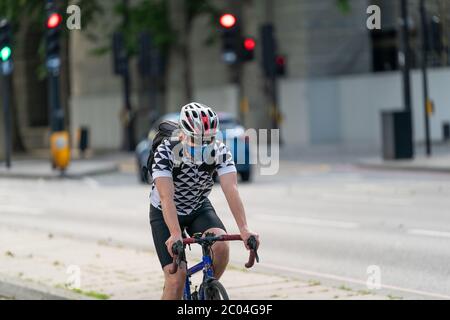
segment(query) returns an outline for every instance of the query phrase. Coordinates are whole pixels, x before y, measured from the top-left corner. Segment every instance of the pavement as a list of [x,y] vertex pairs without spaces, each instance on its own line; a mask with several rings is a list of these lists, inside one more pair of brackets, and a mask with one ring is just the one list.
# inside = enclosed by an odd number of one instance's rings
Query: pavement
[[[95,242],[29,229],[0,226],[0,296],[4,299],[159,299],[163,285],[163,276],[155,253],[150,250],[142,250],[115,244],[107,239]],[[304,281],[291,277],[266,274],[236,265],[230,265],[221,280],[232,299],[388,299],[367,290],[355,291],[345,287],[335,288],[323,285],[317,280]],[[201,279],[196,275],[193,282],[198,284]]]
[[427,172],[450,173],[450,145],[446,144],[441,144],[433,146],[433,152],[431,156],[426,156],[422,146],[416,147],[416,152],[414,159],[385,160],[379,156],[362,156],[355,162],[359,167],[370,169],[393,170],[397,170],[419,172]]
[[[375,168],[368,169],[354,164],[347,153],[336,159],[325,149],[322,156],[315,154],[281,161],[279,173],[268,177],[256,173],[253,183],[239,185],[239,189],[245,205],[250,226],[262,236],[261,263],[247,273],[242,268],[247,253],[237,244],[231,244],[232,265],[223,279],[233,298],[242,298],[243,293],[249,292],[245,297],[320,299],[348,298],[429,299],[450,299],[450,275],[448,270],[450,235],[450,183],[447,175],[440,172]],[[159,270],[152,243],[148,223],[148,198],[150,186],[138,184],[133,155],[127,155],[124,159],[110,158],[114,162],[119,163],[119,171],[76,179],[0,179],[0,266],[7,266],[0,274],[10,279],[17,279],[51,288],[60,289],[68,275],[64,273],[71,264],[80,266],[83,274],[80,294],[114,299],[133,298],[158,298],[162,282],[146,277],[144,270]],[[113,270],[131,271],[147,282],[139,288],[150,292],[122,294],[135,284],[121,283],[117,292],[107,286],[108,278],[118,282],[119,276],[108,274],[108,266]],[[213,188],[210,199],[230,233],[238,231],[218,185]],[[372,266],[380,269],[381,289],[367,294],[368,271]],[[102,256],[103,249],[120,258],[116,263],[113,258],[99,265],[94,264],[97,252]],[[103,271],[106,279],[88,280],[94,278],[96,267]],[[246,286],[240,272],[248,279],[256,275],[261,278],[252,281],[252,286]],[[141,271],[122,265],[126,261],[136,261]],[[26,259],[28,253],[35,257],[45,257],[43,262]],[[445,159],[445,152],[435,154],[433,158]],[[193,248],[192,257],[198,257],[199,251]],[[129,252],[120,257],[119,252]],[[43,269],[49,273],[38,274]],[[59,263],[67,268],[58,268]],[[295,283],[294,287],[284,287]]]
[[368,168],[391,170],[400,170],[426,172],[431,172],[450,173],[450,154],[446,155],[438,155],[430,157],[419,156],[414,159],[410,160],[384,160],[380,158],[370,158],[360,159],[358,162],[359,167]]
[[13,158],[11,167],[7,168],[3,163],[0,163],[0,177],[13,178],[38,179],[50,179],[69,178],[76,179],[115,172],[119,170],[121,164],[129,155],[118,153],[111,153],[113,154],[91,156],[85,159],[76,158],[71,160],[70,164],[64,172],[52,168],[50,159],[44,157],[40,154],[36,157],[27,157],[19,156],[17,159]]

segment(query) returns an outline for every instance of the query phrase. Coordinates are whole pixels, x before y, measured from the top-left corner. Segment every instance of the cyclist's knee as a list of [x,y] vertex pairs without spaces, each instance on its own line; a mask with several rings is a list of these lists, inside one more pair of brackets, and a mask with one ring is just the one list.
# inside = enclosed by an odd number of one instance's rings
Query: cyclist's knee
[[211,228],[207,230],[202,234],[205,235],[207,233],[212,233],[217,236],[220,235],[226,234],[226,231],[220,228]]
[[214,255],[217,256],[219,256],[227,261],[228,261],[229,253],[229,244],[226,242],[216,242],[213,246]]

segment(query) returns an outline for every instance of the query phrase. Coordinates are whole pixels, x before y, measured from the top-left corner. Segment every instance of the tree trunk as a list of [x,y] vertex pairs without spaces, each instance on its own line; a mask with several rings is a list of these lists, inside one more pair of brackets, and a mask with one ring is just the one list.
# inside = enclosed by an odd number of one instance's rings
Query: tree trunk
[[184,42],[182,45],[183,58],[184,66],[183,65],[184,75],[185,95],[187,100],[186,103],[193,100],[193,86],[192,67],[191,54],[190,45],[190,41],[192,21],[190,19],[186,18]]
[[12,148],[13,152],[25,152],[26,150],[23,140],[21,130],[19,123],[18,108],[16,103],[15,102],[15,92],[14,88],[15,88],[13,79],[14,75],[12,75],[11,86],[11,115],[12,127],[11,125],[12,131]]
[[170,20],[171,26],[176,36],[176,41],[171,45],[169,57],[167,88],[167,111],[179,111],[180,107],[190,101],[193,97],[192,74],[189,43],[191,23],[188,19],[187,14],[187,10],[185,0],[170,0],[169,3]]

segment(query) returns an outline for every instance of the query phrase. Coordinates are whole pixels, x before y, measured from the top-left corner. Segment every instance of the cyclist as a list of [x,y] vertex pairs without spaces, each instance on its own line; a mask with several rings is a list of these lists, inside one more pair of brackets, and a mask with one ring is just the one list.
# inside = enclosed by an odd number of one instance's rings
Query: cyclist
[[[169,270],[173,259],[172,246],[175,242],[182,239],[182,233],[184,229],[191,235],[210,232],[216,235],[226,234],[226,230],[208,198],[213,185],[213,174],[217,172],[223,192],[236,222],[245,245],[248,251],[247,241],[249,237],[253,235],[258,239],[258,235],[250,230],[247,223],[244,207],[238,192],[236,168],[231,155],[224,143],[215,139],[219,126],[219,120],[217,114],[208,106],[196,102],[192,102],[182,107],[180,114],[178,139],[166,139],[158,147],[155,152],[151,170],[153,181],[151,196],[150,221],[154,243],[164,274],[165,282],[161,299],[181,299],[184,287],[186,274],[185,268],[179,268],[175,274],[170,274]],[[219,279],[225,270],[229,259],[229,247],[227,242],[217,242],[212,246],[214,276]]]

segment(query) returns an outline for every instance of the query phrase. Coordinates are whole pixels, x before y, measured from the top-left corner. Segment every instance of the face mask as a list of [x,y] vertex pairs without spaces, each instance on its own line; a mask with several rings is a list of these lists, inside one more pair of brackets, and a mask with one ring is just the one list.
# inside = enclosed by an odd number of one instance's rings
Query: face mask
[[200,162],[205,161],[206,158],[211,157],[211,149],[212,145],[208,145],[196,146],[185,145],[187,152],[195,162]]

